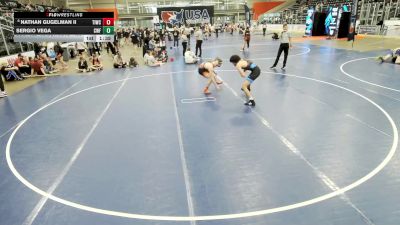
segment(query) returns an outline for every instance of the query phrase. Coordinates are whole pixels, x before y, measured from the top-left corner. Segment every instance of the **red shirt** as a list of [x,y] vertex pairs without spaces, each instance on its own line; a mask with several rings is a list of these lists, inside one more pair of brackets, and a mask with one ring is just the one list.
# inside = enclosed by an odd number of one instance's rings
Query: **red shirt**
[[20,67],[18,65],[23,62],[22,61],[20,58],[17,58],[14,62],[14,66]]
[[33,61],[31,64],[32,69],[39,75],[44,75],[41,71],[42,65],[43,64],[39,61]]

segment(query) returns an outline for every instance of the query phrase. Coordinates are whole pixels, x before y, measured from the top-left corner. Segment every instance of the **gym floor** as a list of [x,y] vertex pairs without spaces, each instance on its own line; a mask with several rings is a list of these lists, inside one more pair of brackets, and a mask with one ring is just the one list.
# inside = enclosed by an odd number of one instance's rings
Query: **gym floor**
[[[211,95],[205,97],[202,93],[206,80],[197,74],[197,65],[184,65],[180,49],[169,51],[174,61],[157,68],[142,67],[122,70],[108,69],[91,75],[50,77],[9,97],[0,100],[0,225],[125,225],[129,224],[252,225],[328,225],[341,224],[396,225],[400,223],[400,157],[397,151],[400,116],[400,66],[386,63],[380,64],[373,58],[388,51],[383,50],[360,52],[298,42],[290,52],[286,70],[270,70],[280,43],[258,36],[253,37],[249,52],[239,52],[242,42],[239,36],[223,35],[203,43],[203,55],[205,59],[219,56],[225,60],[217,72],[224,82],[220,92],[211,87]],[[243,80],[228,61],[231,54],[238,54],[253,61],[261,67],[262,73],[251,87],[257,104],[255,108],[243,106],[244,96],[240,89]],[[283,56],[277,68],[282,66]]]

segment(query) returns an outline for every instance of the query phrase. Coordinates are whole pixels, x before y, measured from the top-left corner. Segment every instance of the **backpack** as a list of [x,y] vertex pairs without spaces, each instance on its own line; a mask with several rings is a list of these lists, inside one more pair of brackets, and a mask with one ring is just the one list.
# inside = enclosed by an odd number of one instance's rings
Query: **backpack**
[[279,39],[279,37],[277,33],[273,33],[272,38],[272,39],[277,40]]

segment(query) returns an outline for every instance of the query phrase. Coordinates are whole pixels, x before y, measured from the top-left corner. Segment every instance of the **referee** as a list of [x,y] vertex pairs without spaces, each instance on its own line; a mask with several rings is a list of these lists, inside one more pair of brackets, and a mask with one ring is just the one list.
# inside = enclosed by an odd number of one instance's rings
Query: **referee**
[[286,66],[287,58],[289,51],[289,46],[291,49],[292,45],[291,40],[291,35],[288,31],[288,26],[285,22],[285,24],[283,24],[283,30],[281,33],[280,38],[281,42],[276,59],[274,64],[269,68],[274,69],[276,67],[280,58],[282,51],[284,51],[284,60],[283,65],[281,69],[284,70]]

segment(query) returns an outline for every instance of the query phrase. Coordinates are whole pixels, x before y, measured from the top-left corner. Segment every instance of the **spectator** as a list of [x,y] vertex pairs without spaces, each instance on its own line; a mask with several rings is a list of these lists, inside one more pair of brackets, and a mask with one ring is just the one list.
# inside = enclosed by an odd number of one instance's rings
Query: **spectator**
[[113,60],[114,66],[114,68],[126,68],[127,63],[123,62],[123,60],[120,52],[117,52],[117,55],[114,56],[114,62]]
[[93,56],[93,55],[95,51],[95,43],[94,42],[90,42],[86,45],[88,46],[89,56]]
[[168,61],[168,55],[166,50],[162,50],[164,51],[159,51],[159,55],[157,55],[158,57],[158,61],[165,63]]
[[35,55],[36,58],[39,54],[40,55],[41,50],[41,46],[38,44],[40,43],[34,42],[34,48],[33,46]]
[[190,46],[190,40],[191,32],[191,28],[189,25],[185,26],[183,35],[184,34],[186,34],[188,42],[187,40],[188,43],[188,46]]
[[19,68],[11,65],[8,65],[6,61],[4,62],[2,62],[0,69],[1,75],[3,75],[6,81],[22,80],[24,79],[21,75],[18,69]]
[[96,70],[103,70],[103,65],[101,63],[100,58],[98,54],[99,53],[94,53],[93,57],[92,58],[92,65],[90,69],[93,71]]
[[3,98],[7,96],[7,91],[6,93],[5,88],[2,76],[0,76],[0,98]]
[[[4,82],[2,77],[1,75],[3,75],[3,72],[1,71],[0,78],[0,98],[2,98],[7,96],[7,92],[5,90]],[[3,65],[3,63],[0,64]],[[5,64],[6,66],[6,63]]]
[[131,33],[131,39],[133,46],[137,45],[135,46],[140,47],[139,44],[139,36],[138,32],[134,29]]
[[115,55],[116,55],[116,51],[117,52],[115,47],[113,43],[111,42],[107,42],[107,49],[106,47],[107,51],[108,54],[110,50],[112,54]]
[[179,31],[177,27],[175,27],[173,33],[174,42],[172,43],[174,43],[174,47],[178,48],[179,46]]
[[152,67],[161,66],[162,64],[162,62],[156,60],[154,56],[154,52],[150,51],[148,59],[147,65]]
[[148,51],[150,49],[149,46],[150,38],[149,36],[145,36],[143,40],[143,55],[145,55],[146,51]]
[[39,60],[39,58],[34,58],[34,60],[30,62],[31,66],[31,75],[34,75],[36,73],[38,75],[46,75],[45,68],[42,62],[42,61]]
[[68,68],[68,67],[67,63],[64,62],[63,57],[63,52],[61,51],[60,50],[57,54],[57,59],[61,64],[61,69],[64,70]]
[[188,43],[188,39],[187,34],[183,33],[181,37],[182,41],[183,51],[183,56],[185,56],[185,54],[187,47]]
[[156,42],[152,36],[151,35],[148,43],[148,49],[150,50],[154,50],[156,46]]
[[129,67],[131,68],[139,66],[138,65],[138,64],[134,58],[135,57],[131,57],[129,61]]
[[263,34],[264,37],[266,34],[267,25],[265,21],[262,26]]
[[48,58],[51,60],[52,66],[55,66],[56,64],[56,54],[53,48],[51,46],[47,51]]
[[29,65],[25,64],[24,63],[24,57],[20,54],[22,53],[19,53],[16,60],[15,59],[14,66],[18,68],[19,72],[25,75],[29,74],[31,69]]
[[147,65],[148,65],[148,60],[150,56],[150,51],[149,50],[145,52],[147,53],[144,54],[144,64]]
[[195,53],[190,50],[190,48],[188,48],[187,51],[186,50],[184,57],[185,55],[185,63],[190,64],[194,64],[198,62],[198,58],[196,57]]
[[91,70],[88,68],[88,64],[86,60],[83,56],[80,56],[80,59],[79,59],[77,71],[80,72],[88,72]]
[[54,67],[53,67],[49,61],[49,59],[45,53],[42,53],[40,59],[42,62],[44,66],[44,68],[47,74],[48,73],[52,73],[57,72]]
[[201,28],[200,30],[198,26],[196,29],[195,35],[194,33],[196,40],[196,57],[199,49],[199,53],[198,57],[201,57],[202,53],[202,48],[201,48],[203,40],[203,34],[201,30]]
[[87,45],[83,42],[77,42],[76,44],[76,48],[78,51],[78,55],[79,53],[80,57],[87,48]]

